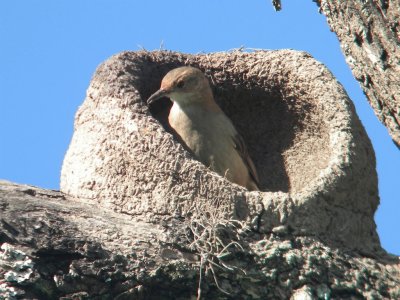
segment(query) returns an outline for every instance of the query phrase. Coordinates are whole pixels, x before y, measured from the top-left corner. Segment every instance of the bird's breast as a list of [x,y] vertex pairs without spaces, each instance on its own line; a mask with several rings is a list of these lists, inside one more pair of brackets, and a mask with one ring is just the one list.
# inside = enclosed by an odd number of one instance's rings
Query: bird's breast
[[183,110],[178,106],[174,104],[171,110],[169,117],[169,121],[171,126],[175,131],[179,135],[183,141],[193,152],[198,157],[205,149],[209,147],[212,139],[210,130],[207,118],[210,119],[210,116],[206,116],[206,114],[200,109],[190,109],[190,108]]
[[174,103],[169,116],[169,121],[171,126],[186,145],[201,162],[207,166],[215,170],[224,169],[226,158],[233,155],[237,155],[232,138],[237,132],[230,121],[223,112],[212,112],[203,110],[199,107],[195,107],[183,110],[179,106]]

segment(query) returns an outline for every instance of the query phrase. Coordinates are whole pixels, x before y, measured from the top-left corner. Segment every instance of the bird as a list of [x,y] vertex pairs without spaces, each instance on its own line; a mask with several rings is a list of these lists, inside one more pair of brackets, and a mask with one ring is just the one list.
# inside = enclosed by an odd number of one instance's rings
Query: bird
[[182,142],[192,153],[194,157],[212,170],[230,181],[246,188],[251,191],[259,190],[259,179],[254,163],[250,157],[243,139],[230,120],[215,101],[208,79],[200,69],[188,65],[170,70],[162,79],[160,89],[150,96],[147,101],[148,106],[164,97],[170,98],[173,103],[168,118],[169,124]]

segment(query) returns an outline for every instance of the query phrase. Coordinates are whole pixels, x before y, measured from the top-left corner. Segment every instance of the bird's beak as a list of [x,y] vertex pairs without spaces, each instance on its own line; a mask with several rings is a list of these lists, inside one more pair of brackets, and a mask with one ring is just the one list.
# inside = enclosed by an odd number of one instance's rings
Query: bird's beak
[[166,90],[162,89],[159,90],[150,96],[147,100],[147,104],[150,104],[163,97],[165,97],[169,94],[168,93]]

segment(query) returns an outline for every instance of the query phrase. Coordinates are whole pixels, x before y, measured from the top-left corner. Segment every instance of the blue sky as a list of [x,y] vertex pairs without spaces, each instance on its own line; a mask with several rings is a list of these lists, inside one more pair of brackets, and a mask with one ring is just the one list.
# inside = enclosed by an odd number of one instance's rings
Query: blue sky
[[324,16],[319,14],[316,4],[311,1],[283,1],[283,10],[278,13],[274,11],[270,1],[262,0],[247,1],[229,0],[172,0],[168,1],[158,0],[137,1],[129,0],[71,0],[67,1],[41,0],[5,0],[0,2],[0,127],[2,131],[0,143],[0,178],[47,188],[58,189],[61,164],[72,135],[74,114],[83,100],[92,75],[98,65],[113,54],[126,50],[137,50],[142,47],[148,50],[159,49],[161,44],[165,49],[190,53],[223,51],[243,46],[251,48],[273,49],[288,48],[307,51],[329,68],[344,86],[352,100],[374,146],[377,158],[381,203],[375,217],[383,247],[391,253],[400,254],[400,227],[398,186],[400,182],[400,151],[395,147],[386,130],[378,121],[345,61],[334,33],[330,32]]

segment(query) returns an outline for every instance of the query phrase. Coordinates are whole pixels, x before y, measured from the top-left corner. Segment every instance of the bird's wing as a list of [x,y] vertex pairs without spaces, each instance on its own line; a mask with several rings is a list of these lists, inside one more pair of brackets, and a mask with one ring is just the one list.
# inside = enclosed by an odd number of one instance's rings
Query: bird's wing
[[235,145],[235,148],[243,160],[248,169],[251,176],[254,182],[256,183],[257,187],[259,187],[259,180],[257,172],[253,162],[248,153],[248,151],[242,136],[238,133],[235,134],[237,135],[233,136],[233,141]]

